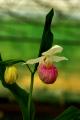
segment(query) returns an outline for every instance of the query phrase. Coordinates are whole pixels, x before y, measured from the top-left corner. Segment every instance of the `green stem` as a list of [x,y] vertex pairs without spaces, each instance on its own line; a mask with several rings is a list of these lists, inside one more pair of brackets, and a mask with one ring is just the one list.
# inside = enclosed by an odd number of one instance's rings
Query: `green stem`
[[22,116],[23,116],[23,120],[28,120],[28,116],[27,113],[28,112],[25,108],[24,110],[25,106],[23,106],[25,105],[21,106]]
[[35,73],[31,72],[31,77],[30,90],[28,102],[28,120],[31,120],[31,114],[30,116],[31,110],[32,98],[33,87],[34,79],[34,74]]

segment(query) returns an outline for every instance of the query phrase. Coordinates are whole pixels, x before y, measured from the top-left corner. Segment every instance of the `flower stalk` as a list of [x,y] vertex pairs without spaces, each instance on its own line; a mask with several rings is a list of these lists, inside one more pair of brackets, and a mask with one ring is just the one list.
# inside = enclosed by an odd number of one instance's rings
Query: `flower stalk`
[[33,90],[34,78],[34,72],[31,72],[31,80],[30,87],[30,91],[28,101],[28,120],[31,120],[31,112],[32,100],[32,94]]

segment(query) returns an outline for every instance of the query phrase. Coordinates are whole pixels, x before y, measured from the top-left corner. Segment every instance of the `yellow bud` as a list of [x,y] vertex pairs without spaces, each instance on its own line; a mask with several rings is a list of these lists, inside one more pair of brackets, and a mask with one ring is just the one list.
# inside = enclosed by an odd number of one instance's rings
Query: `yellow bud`
[[6,83],[11,84],[15,83],[17,78],[18,78],[18,74],[17,70],[15,66],[9,66],[8,68],[7,66],[4,74],[4,79]]

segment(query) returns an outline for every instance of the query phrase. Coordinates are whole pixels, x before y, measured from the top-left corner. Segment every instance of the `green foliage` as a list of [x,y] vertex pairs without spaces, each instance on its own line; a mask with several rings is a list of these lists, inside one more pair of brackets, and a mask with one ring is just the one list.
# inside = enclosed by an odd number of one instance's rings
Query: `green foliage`
[[40,45],[39,58],[41,55],[41,53],[46,51],[52,46],[53,40],[53,35],[51,31],[51,23],[53,16],[54,13],[52,8],[51,11],[47,14],[45,23],[42,37],[41,45]]
[[[40,57],[42,52],[45,52],[46,51],[52,46],[53,42],[53,35],[51,31],[51,23],[54,13],[53,9],[51,9],[51,11],[47,14],[46,18],[43,32],[42,37],[41,43],[40,46],[39,53],[38,57]],[[38,64],[35,65],[35,71],[37,68]]]
[[[4,78],[4,74],[6,66],[10,66],[21,62],[25,62],[26,61],[19,59],[21,60],[13,59],[12,59],[4,61],[2,59],[0,54],[0,75],[3,86],[7,88],[13,93],[17,100],[21,108],[23,116],[24,116],[23,120],[28,120],[28,116],[27,113],[29,112],[28,109],[28,101],[29,93],[28,93],[17,85],[16,83],[11,85],[10,85],[6,83],[5,84]],[[22,25],[19,25],[17,30],[17,27],[13,25],[13,24],[12,22],[12,27],[10,31],[10,28],[9,30],[10,26],[4,26],[4,23],[3,26],[5,27],[1,27],[2,29],[1,33],[0,34],[0,35],[5,36],[9,36],[13,35],[14,36],[13,38],[7,37],[8,38],[4,37],[7,39],[14,39],[12,40],[16,39],[17,41],[17,38],[22,37],[22,39],[24,39],[28,37],[27,35],[26,37],[26,32],[25,32],[27,29],[27,33],[32,37],[34,36],[40,37],[40,30],[43,29],[39,26],[37,31],[37,27],[34,26],[32,27],[28,24],[20,26]],[[51,11],[47,14],[45,23],[43,32],[42,37],[42,38],[39,54],[38,56],[41,56],[41,53],[47,50],[52,46],[53,40],[53,35],[51,31],[51,23],[53,15],[54,13],[52,8]],[[64,38],[71,39],[72,41],[73,37],[74,36],[71,36],[70,30],[72,30],[72,33],[73,31],[77,37],[75,38],[79,38],[79,35],[77,31],[76,32],[76,34],[75,31],[75,29],[72,28],[68,29],[67,27],[67,30],[64,28],[62,27],[61,29],[61,24],[59,24],[58,29],[56,26],[55,31],[56,31],[55,35],[55,38],[56,40],[60,39],[60,41],[63,37],[64,41],[67,40]],[[58,117],[54,120],[79,120],[80,118],[80,112],[77,108],[73,107],[71,107],[68,109]],[[32,92],[30,95],[30,104],[32,105],[30,110],[31,116],[31,118],[34,111],[34,106],[32,102],[31,95],[32,97]],[[38,34],[34,33],[33,34],[34,28],[35,27]],[[36,72],[37,65],[36,63],[35,70]],[[67,38],[67,34],[68,32],[69,34],[69,35]],[[34,73],[32,73],[33,75],[34,77]],[[39,41],[39,39],[36,40]],[[22,35],[24,34],[25,36]],[[5,28],[5,32],[4,30]],[[22,31],[23,29],[23,33]],[[66,30],[67,32],[66,34]],[[31,33],[32,31],[32,35]],[[21,32],[21,36],[20,34]],[[32,40],[31,42],[33,42]],[[17,37],[16,36],[17,34]],[[25,53],[26,55],[26,52]]]
[[2,61],[3,63],[2,58],[0,53],[0,81],[1,79],[3,82],[4,77],[5,67],[6,66],[1,64]]
[[23,60],[11,59],[10,60],[0,61],[0,64],[3,65],[7,66],[11,66],[18,63],[22,62],[26,62]]
[[[18,39],[23,40],[25,40],[27,43],[27,41],[31,42],[35,41],[33,42],[37,41],[35,42],[40,42],[41,38],[41,36],[43,28],[43,23],[38,23],[38,25],[35,21],[35,23],[28,23],[30,22],[25,23],[21,22],[23,23],[16,22],[18,21],[10,20],[3,20],[5,21],[0,21],[0,35],[2,40],[4,37],[4,40],[20,40]],[[79,27],[80,29],[80,21],[77,21],[73,19],[59,19],[59,17],[56,21],[56,18],[54,21],[54,25],[52,27],[52,31],[56,31],[54,33],[55,39],[58,43],[60,41],[58,40],[63,40],[63,42],[69,40],[67,41],[71,40],[72,41],[79,40],[80,36]]]
[[12,59],[3,61],[1,55],[0,53],[0,80],[3,80],[1,81],[5,83],[4,80],[4,73],[7,66],[11,66],[18,63],[22,62],[26,62],[23,60],[18,60]]
[[29,119],[28,118],[28,117],[26,113],[28,112],[27,108],[28,104],[28,98],[29,94],[23,89],[19,87],[16,83],[11,85],[7,84],[2,82],[4,86],[5,87],[9,89],[15,97],[17,102],[18,103],[21,110],[23,116],[24,116],[23,120]]
[[6,66],[14,65],[15,64],[21,62],[25,62],[21,60],[11,60],[3,61],[1,57],[1,54],[0,56],[0,75],[3,86],[9,89],[13,94],[16,98],[17,101],[20,106],[22,113],[24,117],[23,120],[26,120],[28,117],[26,113],[28,112],[27,108],[28,104],[28,93],[17,85],[18,84],[14,83],[10,85],[5,82],[4,78],[4,74]]
[[[1,80],[4,87],[8,88],[14,95],[16,98],[21,108],[23,115],[23,120],[28,120],[26,119],[30,120],[34,118],[31,117],[33,117],[34,109],[32,99],[33,83],[34,74],[36,70],[37,66],[35,66],[35,68],[34,72],[30,70],[30,67],[29,69],[31,73],[31,79],[30,92],[29,94],[24,90],[21,88],[15,83],[14,83],[10,85],[5,82],[4,77],[5,68],[8,66],[12,66],[12,65],[22,62],[26,62],[23,60],[11,59],[4,61],[2,59],[0,55],[0,69],[1,73],[0,71],[1,75],[0,76],[2,76]],[[46,19],[43,33],[42,40],[39,53],[39,57],[41,54],[41,53],[47,50],[52,46],[53,40],[53,35],[50,30],[50,27],[53,15],[53,8],[48,14],[46,17]]]
[[[12,20],[3,20],[5,21],[0,21],[0,30],[1,28],[0,35],[0,52],[3,53],[2,55],[4,59],[15,58],[21,59],[22,58],[26,60],[28,59],[37,57],[39,46],[41,38],[41,35],[43,31],[43,23],[38,23],[38,25],[35,21],[35,23],[31,22],[33,23],[26,22],[28,23],[19,22]],[[52,31],[54,31],[54,35],[55,39],[54,44],[58,44],[62,46],[64,48],[64,52],[61,54],[65,54],[62,56],[68,56],[66,57],[70,59],[69,60],[65,65],[65,61],[58,63],[60,69],[61,67],[64,70],[77,72],[80,71],[80,52],[79,53],[80,49],[80,32],[79,27],[80,29],[80,21],[77,21],[73,19],[67,19],[69,18],[63,19],[64,18],[60,19],[58,17],[57,21],[55,18],[54,21],[54,25],[52,25]],[[72,50],[73,52],[75,54],[72,54]],[[63,64],[64,62],[64,66]]]
[[59,116],[54,120],[80,120],[80,110],[75,107],[72,106],[70,107],[66,110]]

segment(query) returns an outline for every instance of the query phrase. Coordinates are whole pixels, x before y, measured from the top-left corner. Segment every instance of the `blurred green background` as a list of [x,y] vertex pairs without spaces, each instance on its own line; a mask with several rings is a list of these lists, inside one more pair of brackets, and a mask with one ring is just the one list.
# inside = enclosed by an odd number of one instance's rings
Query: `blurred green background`
[[[58,62],[60,63],[55,63],[59,70],[59,75],[57,80],[54,84],[50,85],[46,85],[40,81],[37,72],[35,76],[34,89],[33,96],[35,100],[41,101],[56,102],[65,103],[65,101],[70,102],[74,101],[79,103],[80,99],[80,20],[75,17],[70,17],[70,15],[72,16],[74,12],[70,11],[73,13],[68,15],[64,12],[65,10],[64,8],[63,12],[59,11],[59,9],[54,6],[55,15],[54,16],[51,29],[54,35],[54,43],[52,44],[57,44],[62,46],[64,49],[63,53],[60,54],[70,59],[68,61]],[[30,14],[28,14],[26,9],[26,14],[23,16],[15,12],[11,11],[5,7],[5,12],[9,15],[4,17],[0,16],[0,52],[2,56],[3,60],[11,59],[14,58],[27,60],[31,58],[36,58],[38,54],[39,49],[42,35],[43,31],[44,23],[47,12],[52,8],[50,6],[45,13],[46,13],[41,15],[45,17],[38,16],[42,13],[39,12],[39,15],[33,14],[37,12],[34,6],[34,11],[33,11],[29,9]],[[23,66],[17,66],[19,70],[20,76],[18,81],[17,82],[20,86],[27,90],[29,90],[30,76],[28,69],[27,72],[25,66],[21,65]],[[7,90],[3,88],[2,84],[0,84],[0,96],[3,97],[10,97],[11,94]],[[44,11],[42,7],[41,12]],[[12,6],[13,4],[8,3]],[[31,17],[31,18],[28,17],[32,16]]]
[[[39,80],[35,80],[34,95],[34,99],[37,99],[43,101],[47,101],[52,102],[59,101],[59,99],[58,98],[70,101],[78,101],[79,103],[80,97],[80,73],[80,21],[72,19],[66,18],[61,19],[57,18],[55,19],[53,19],[53,21],[52,28],[51,28],[54,35],[54,43],[52,44],[57,44],[62,46],[64,49],[63,53],[60,54],[65,56],[70,60],[57,63],[58,64],[55,63],[59,70],[59,74],[57,82],[54,83],[56,84],[49,85],[45,85]],[[5,20],[5,19],[0,21],[0,52],[4,60],[9,59],[15,58],[27,60],[31,58],[36,58],[38,54],[39,49],[42,35],[44,24],[45,23],[41,23],[31,22],[33,23],[18,21],[14,19],[10,20]],[[19,71],[22,77],[21,76],[21,80],[18,81],[23,88],[24,86],[25,90],[27,87],[29,88],[30,75],[28,71],[26,73],[25,67],[24,69],[22,65]],[[37,79],[39,79],[37,75],[34,77]],[[1,88],[0,87],[2,93],[2,86]],[[39,96],[37,95],[40,93],[41,93]],[[54,98],[56,99],[51,99]]]

